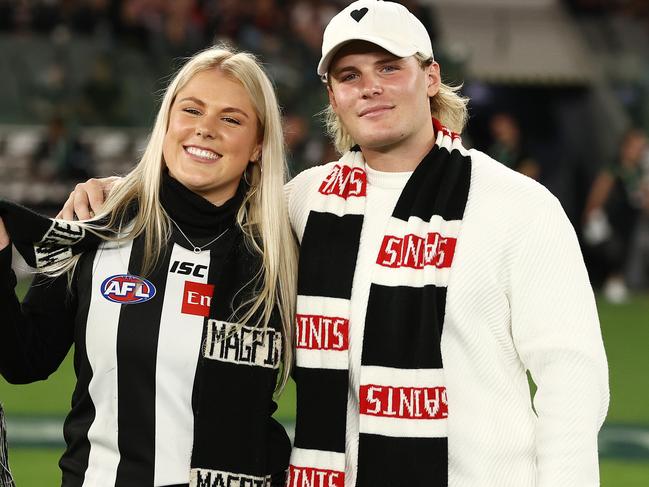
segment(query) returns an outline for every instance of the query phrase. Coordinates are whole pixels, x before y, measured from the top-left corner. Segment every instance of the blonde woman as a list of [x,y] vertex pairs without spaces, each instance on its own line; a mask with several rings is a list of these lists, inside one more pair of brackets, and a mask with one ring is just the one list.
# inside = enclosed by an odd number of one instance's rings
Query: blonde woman
[[[58,367],[73,343],[77,381],[64,431],[67,448],[60,462],[63,486],[130,486],[233,485],[262,486],[283,484],[291,445],[283,428],[271,416],[276,408],[272,393],[285,382],[290,364],[295,290],[295,249],[283,197],[285,163],[279,109],[271,82],[251,55],[213,47],[192,57],[168,86],[142,159],[111,193],[101,213],[86,222],[53,221],[6,202],[0,202],[0,303],[5,316],[0,327],[0,372],[11,383],[25,383],[44,379]],[[10,240],[40,272],[21,306],[15,295]]]

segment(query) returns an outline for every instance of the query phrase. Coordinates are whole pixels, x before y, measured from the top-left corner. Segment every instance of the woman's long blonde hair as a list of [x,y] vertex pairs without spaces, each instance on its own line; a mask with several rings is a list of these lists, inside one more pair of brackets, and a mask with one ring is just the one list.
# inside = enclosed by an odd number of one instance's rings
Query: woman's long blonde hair
[[[468,120],[468,111],[467,106],[469,99],[459,94],[462,85],[454,86],[441,83],[438,93],[430,99],[431,115],[453,132],[461,133]],[[324,119],[326,131],[332,140],[337,151],[342,154],[351,149],[356,143],[332,107],[328,105],[322,112]],[[419,54],[414,55],[423,70],[434,62],[433,58],[426,58]]]
[[[257,275],[258,293],[246,304],[242,324],[258,316],[254,326],[268,326],[275,307],[279,310],[284,338],[282,376],[279,389],[283,387],[288,377],[292,360],[293,326],[295,306],[297,266],[297,248],[290,227],[283,189],[287,172],[284,143],[278,102],[271,82],[253,55],[235,51],[223,46],[216,46],[197,53],[177,73],[166,90],[144,153],[136,167],[121,180],[108,196],[101,213],[90,221],[77,223],[106,240],[128,241],[144,235],[144,255],[141,272],[144,276],[152,271],[170,235],[170,221],[160,202],[159,193],[163,169],[163,143],[169,120],[169,114],[176,95],[194,75],[203,71],[217,68],[243,85],[252,101],[263,136],[260,163],[250,164],[247,170],[250,187],[237,214],[237,222],[244,232],[247,245],[262,257],[262,266]],[[43,270],[51,275],[58,275],[74,269],[78,260],[77,255]],[[134,218],[128,213],[133,204],[137,204],[138,210]],[[114,231],[116,236],[106,236],[107,232]]]

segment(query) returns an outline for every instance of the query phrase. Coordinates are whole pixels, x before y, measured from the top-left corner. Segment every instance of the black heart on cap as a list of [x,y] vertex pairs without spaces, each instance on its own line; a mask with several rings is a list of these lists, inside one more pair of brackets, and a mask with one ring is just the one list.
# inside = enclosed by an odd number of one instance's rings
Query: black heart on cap
[[365,15],[368,11],[368,7],[364,7],[362,8],[357,10],[353,10],[350,14],[353,19],[357,22],[361,22],[360,21]]

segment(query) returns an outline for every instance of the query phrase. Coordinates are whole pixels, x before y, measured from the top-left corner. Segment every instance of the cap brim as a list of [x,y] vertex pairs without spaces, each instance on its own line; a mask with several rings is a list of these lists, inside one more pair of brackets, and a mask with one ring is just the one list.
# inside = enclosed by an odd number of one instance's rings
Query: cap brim
[[350,42],[358,40],[369,42],[378,46],[399,57],[406,57],[411,56],[417,53],[416,48],[405,48],[387,39],[374,36],[364,36],[360,35],[352,38],[346,39],[332,46],[327,53],[320,60],[317,70],[318,76],[323,76],[328,73],[329,66],[333,58],[341,47]]

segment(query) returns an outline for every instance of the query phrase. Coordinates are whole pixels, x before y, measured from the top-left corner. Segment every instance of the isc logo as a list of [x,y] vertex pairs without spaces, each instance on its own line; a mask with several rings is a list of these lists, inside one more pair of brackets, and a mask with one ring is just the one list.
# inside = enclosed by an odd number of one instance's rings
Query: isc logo
[[123,274],[111,276],[104,280],[100,288],[102,295],[110,301],[122,304],[134,304],[144,302],[150,300],[155,296],[156,290],[153,284],[149,281],[138,276]]
[[176,260],[171,264],[170,272],[179,274],[184,275],[191,275],[200,278],[204,278],[207,277],[205,273],[209,267],[206,265],[195,264],[190,262],[185,262]]

